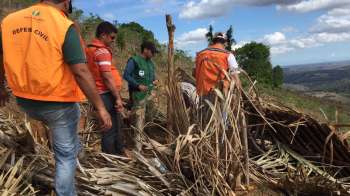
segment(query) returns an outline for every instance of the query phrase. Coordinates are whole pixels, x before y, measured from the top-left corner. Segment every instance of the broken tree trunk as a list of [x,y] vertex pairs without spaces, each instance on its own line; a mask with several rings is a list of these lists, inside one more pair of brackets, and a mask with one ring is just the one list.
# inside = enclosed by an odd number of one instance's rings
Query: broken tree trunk
[[[168,87],[170,87],[170,86],[174,80],[174,74],[175,70],[174,63],[174,33],[176,28],[173,24],[171,15],[166,15],[166,23],[169,37],[168,50]],[[170,94],[168,94],[167,109],[167,117],[168,129],[171,130],[173,129],[172,123],[173,121],[173,110],[170,99]]]

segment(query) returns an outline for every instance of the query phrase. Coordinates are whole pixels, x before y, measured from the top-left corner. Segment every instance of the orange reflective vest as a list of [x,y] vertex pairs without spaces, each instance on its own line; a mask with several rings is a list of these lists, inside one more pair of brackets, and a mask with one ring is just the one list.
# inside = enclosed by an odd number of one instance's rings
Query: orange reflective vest
[[69,102],[78,102],[84,99],[84,97],[69,67],[64,61],[63,53],[62,49],[67,31],[73,23],[63,12],[50,5],[40,3],[25,9],[18,11],[7,16],[2,22],[1,26],[2,30],[3,50],[5,72],[8,84],[12,90],[14,95],[18,97],[42,101]]
[[225,50],[212,47],[204,50],[198,53],[197,52],[196,63],[195,74],[196,82],[197,94],[201,96],[206,95],[212,90],[213,90],[220,81],[224,81],[224,87],[228,87],[229,84],[225,74],[228,70],[229,66],[228,65],[228,58],[230,53]]
[[[122,79],[115,65],[115,61],[111,61],[111,59],[113,59],[111,50],[100,41],[98,39],[94,39],[91,44],[89,44],[85,51],[86,51],[86,55],[88,59],[88,63],[90,71],[95,79],[95,83],[100,94],[109,91],[107,87],[104,83],[101,72],[100,65],[96,64],[98,63],[96,57],[99,53],[100,55],[100,59],[112,63],[107,67],[110,67],[110,71],[114,79],[116,86],[116,88],[120,91],[122,88]],[[107,54],[102,54],[97,51],[100,49],[105,49],[106,53]]]

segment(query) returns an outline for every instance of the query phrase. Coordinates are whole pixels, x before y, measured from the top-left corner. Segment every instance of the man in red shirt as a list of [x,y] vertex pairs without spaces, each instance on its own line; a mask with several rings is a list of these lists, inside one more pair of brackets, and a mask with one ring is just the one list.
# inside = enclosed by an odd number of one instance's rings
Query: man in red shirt
[[88,46],[86,50],[90,70],[94,77],[97,88],[106,108],[110,114],[112,119],[112,128],[102,133],[102,139],[101,143],[103,153],[114,154],[119,155],[123,153],[123,147],[120,136],[121,124],[121,118],[120,113],[123,109],[122,100],[120,94],[121,82],[121,78],[116,67],[112,62],[112,51],[110,47],[115,40],[117,35],[117,28],[112,24],[108,22],[103,22],[98,25],[96,32],[96,38]]

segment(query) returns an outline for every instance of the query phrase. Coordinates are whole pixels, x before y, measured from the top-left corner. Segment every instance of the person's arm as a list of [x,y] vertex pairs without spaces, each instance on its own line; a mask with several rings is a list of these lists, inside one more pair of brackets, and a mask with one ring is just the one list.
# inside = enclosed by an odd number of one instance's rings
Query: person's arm
[[120,93],[117,88],[115,81],[115,78],[113,78],[112,72],[101,72],[101,73],[103,80],[103,81],[106,86],[110,91],[112,94],[116,99],[115,106],[118,111],[122,111],[123,109],[123,102],[121,98]]
[[153,84],[153,85],[157,87],[158,86],[160,81],[157,79],[156,78],[156,74],[155,76],[156,71],[155,70],[155,66],[154,68],[151,76],[151,80]]
[[95,108],[98,110],[104,109],[104,104],[100,97],[96,88],[94,80],[89,70],[87,65],[84,63],[79,63],[77,64],[73,64],[69,65],[69,67],[74,76],[75,79],[81,89],[88,99],[90,101],[91,101]]
[[109,129],[112,125],[111,118],[105,107],[103,102],[101,98],[98,93],[94,80],[86,64],[86,58],[81,45],[80,41],[80,37],[79,35],[73,26],[71,26],[68,31],[66,35],[65,41],[62,47],[64,59],[67,64],[68,64],[71,71],[77,83],[81,89],[88,99],[93,105],[96,108],[98,116],[102,123],[101,129]]
[[115,98],[121,100],[120,93],[117,88],[115,81],[115,79],[112,74],[112,72],[101,72],[101,75],[103,79],[103,81],[106,86],[110,91]]
[[138,89],[142,91],[147,91],[148,89],[148,87],[144,85],[140,84],[133,78],[133,74],[135,70],[136,64],[135,66],[135,61],[133,59],[129,59],[126,66],[123,76],[124,79],[128,82],[129,86],[130,86],[135,89]]
[[237,87],[241,88],[241,82],[239,77],[239,73],[240,73],[238,64],[236,60],[236,59],[233,54],[230,54],[228,58],[229,67],[229,71],[232,78],[236,83]]
[[3,54],[2,39],[1,30],[0,33],[0,107],[2,107],[6,105],[6,104],[9,100],[9,96],[5,86],[5,74],[4,67]]
[[134,60],[130,58],[127,63],[126,67],[123,74],[123,78],[129,83],[127,84],[133,88],[138,88],[139,84],[138,83],[133,77],[133,73],[135,69],[135,64]]

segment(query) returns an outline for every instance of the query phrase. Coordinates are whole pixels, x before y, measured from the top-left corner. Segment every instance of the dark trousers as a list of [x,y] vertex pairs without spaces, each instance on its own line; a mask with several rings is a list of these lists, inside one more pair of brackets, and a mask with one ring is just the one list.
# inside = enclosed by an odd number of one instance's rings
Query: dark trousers
[[207,101],[215,105],[216,95],[213,93],[215,92],[211,92],[207,95],[201,96],[199,98],[198,114],[197,116],[198,122],[200,122],[202,130],[206,129],[205,128],[205,127],[210,120],[211,116],[212,116],[213,112],[209,105],[208,105]]
[[121,124],[122,122],[120,113],[115,109],[115,102],[116,100],[114,96],[109,92],[100,95],[102,99],[107,110],[111,116],[112,122],[112,128],[102,133],[102,139],[101,143],[102,147],[102,152],[106,153],[111,154],[119,155],[123,153],[123,149],[124,147],[122,143],[120,132],[121,132]]

